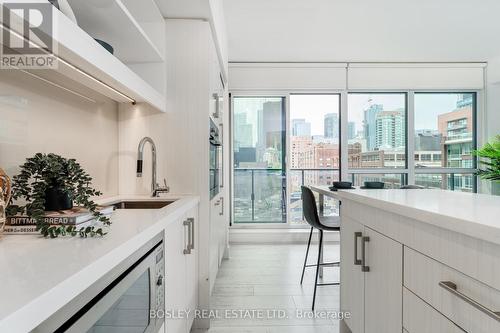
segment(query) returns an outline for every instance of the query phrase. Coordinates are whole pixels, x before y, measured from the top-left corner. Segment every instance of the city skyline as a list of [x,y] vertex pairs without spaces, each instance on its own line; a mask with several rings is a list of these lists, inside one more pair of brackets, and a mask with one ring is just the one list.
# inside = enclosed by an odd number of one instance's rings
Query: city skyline
[[[243,98],[234,113],[234,128],[235,216],[244,221],[284,221],[286,217],[286,205],[290,207],[290,220],[299,222],[303,220],[300,205],[300,184],[314,184],[329,185],[340,178],[340,161],[338,112],[332,112],[338,100],[329,95],[327,100],[321,95],[318,102],[314,104],[315,95],[290,97],[290,118],[288,122],[284,121],[285,109],[282,98]],[[431,188],[449,188],[469,192],[473,190],[474,183],[472,174],[420,174],[421,168],[472,168],[474,161],[471,152],[473,148],[473,95],[455,93],[441,94],[423,94],[415,94],[415,144],[410,150],[407,146],[405,99],[403,94],[382,94],[378,97],[371,94],[354,94],[354,98],[363,101],[363,106],[353,110],[354,101],[350,100],[348,114],[347,137],[348,135],[347,164],[348,169],[364,168],[373,170],[366,174],[352,175],[352,181],[357,187],[365,181],[383,181],[387,187],[398,188],[405,183],[404,171],[398,172],[398,168],[415,168],[415,184]],[[406,155],[409,151],[414,155],[415,165],[407,165]],[[394,168],[394,174],[377,174],[379,168]],[[253,206],[260,212],[256,215],[248,215]],[[431,101],[441,107],[426,108]],[[288,147],[284,145],[286,136],[290,137]],[[318,110],[312,107],[322,103],[323,107]],[[285,170],[285,155],[289,170]],[[389,106],[383,104],[386,98]],[[324,101],[330,102],[326,108]],[[288,191],[290,200],[286,201]]]

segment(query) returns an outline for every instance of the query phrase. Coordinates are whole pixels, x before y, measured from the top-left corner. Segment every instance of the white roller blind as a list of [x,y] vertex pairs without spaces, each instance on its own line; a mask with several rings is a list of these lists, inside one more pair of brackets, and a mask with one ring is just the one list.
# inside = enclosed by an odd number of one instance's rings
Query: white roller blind
[[244,90],[300,90],[304,89],[317,90],[337,90],[346,89],[346,68],[347,64],[285,64],[257,64],[233,63],[229,65],[229,88],[231,91]]
[[483,89],[484,85],[484,64],[479,63],[475,64],[349,64],[348,73],[348,89],[474,89]]

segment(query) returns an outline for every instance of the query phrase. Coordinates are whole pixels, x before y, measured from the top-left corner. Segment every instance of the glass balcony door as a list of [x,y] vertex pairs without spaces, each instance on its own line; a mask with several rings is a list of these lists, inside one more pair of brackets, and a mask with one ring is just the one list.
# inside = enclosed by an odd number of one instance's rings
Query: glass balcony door
[[233,145],[233,223],[286,223],[287,219],[286,164],[286,118],[285,97],[232,97]]

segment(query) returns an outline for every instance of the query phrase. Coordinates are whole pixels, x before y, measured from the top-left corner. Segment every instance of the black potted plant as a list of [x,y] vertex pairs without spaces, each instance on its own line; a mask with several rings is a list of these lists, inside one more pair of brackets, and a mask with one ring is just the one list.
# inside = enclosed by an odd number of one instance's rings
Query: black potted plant
[[12,204],[7,209],[7,215],[12,216],[18,214],[24,214],[36,220],[38,229],[42,235],[54,238],[59,236],[70,235],[74,236],[78,234],[83,237],[101,235],[105,234],[101,228],[92,227],[78,228],[74,226],[55,226],[45,223],[44,217],[45,211],[62,210],[71,209],[74,204],[85,208],[92,212],[96,219],[106,225],[110,224],[109,218],[101,214],[97,209],[97,204],[90,198],[102,194],[90,186],[92,179],[74,159],[67,159],[52,153],[47,154],[37,153],[22,165],[20,173],[13,177],[12,196],[12,201],[23,200],[23,205]]

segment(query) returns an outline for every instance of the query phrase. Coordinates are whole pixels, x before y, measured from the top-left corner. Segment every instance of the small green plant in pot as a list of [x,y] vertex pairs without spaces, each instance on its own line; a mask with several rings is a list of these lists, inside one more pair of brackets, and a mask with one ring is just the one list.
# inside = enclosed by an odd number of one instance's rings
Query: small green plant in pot
[[474,151],[474,155],[478,156],[480,159],[478,163],[484,167],[478,171],[478,175],[483,179],[492,181],[496,183],[500,183],[500,135],[497,135],[493,141],[484,145],[481,149]]
[[12,216],[23,213],[37,221],[37,228],[43,236],[54,238],[67,235],[86,237],[101,236],[105,234],[104,230],[92,226],[79,228],[75,226],[56,226],[46,223],[44,217],[45,211],[54,210],[63,210],[72,208],[74,204],[85,208],[92,212],[95,218],[104,225],[110,225],[109,218],[101,214],[97,209],[97,204],[90,199],[102,193],[91,187],[92,179],[74,159],[67,159],[55,154],[47,154],[37,153],[22,165],[20,173],[13,177],[12,194],[12,200],[25,202],[21,205],[13,204],[7,208],[7,215]]

